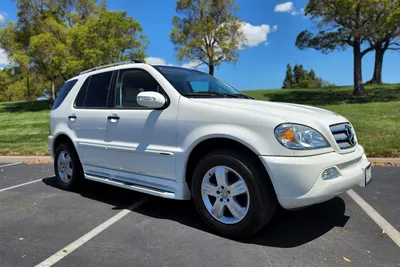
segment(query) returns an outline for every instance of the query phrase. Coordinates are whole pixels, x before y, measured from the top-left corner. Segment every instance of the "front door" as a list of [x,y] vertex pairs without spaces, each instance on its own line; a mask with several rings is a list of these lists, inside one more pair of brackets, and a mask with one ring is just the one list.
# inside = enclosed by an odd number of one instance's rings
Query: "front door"
[[126,178],[131,174],[136,174],[168,179],[175,179],[175,162],[176,136],[176,125],[177,105],[171,105],[165,109],[157,110],[139,106],[136,100],[137,95],[143,91],[156,91],[165,94],[157,82],[147,71],[140,69],[125,69],[118,72],[116,84],[113,95],[110,99],[114,102],[114,109],[108,114],[109,118],[107,122],[107,148],[110,164],[113,169],[127,173]]

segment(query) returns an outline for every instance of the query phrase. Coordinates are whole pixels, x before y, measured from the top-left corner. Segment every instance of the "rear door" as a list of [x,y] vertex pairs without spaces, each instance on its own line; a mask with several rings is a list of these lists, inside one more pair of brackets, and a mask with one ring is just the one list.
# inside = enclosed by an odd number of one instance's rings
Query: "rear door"
[[106,143],[107,107],[107,103],[109,92],[111,87],[113,72],[109,71],[92,75],[88,77],[82,86],[76,98],[71,114],[68,114],[69,118],[69,126],[74,132],[76,136],[78,153],[86,173],[87,168],[91,166],[96,167],[104,167],[108,165],[108,159],[106,151]]

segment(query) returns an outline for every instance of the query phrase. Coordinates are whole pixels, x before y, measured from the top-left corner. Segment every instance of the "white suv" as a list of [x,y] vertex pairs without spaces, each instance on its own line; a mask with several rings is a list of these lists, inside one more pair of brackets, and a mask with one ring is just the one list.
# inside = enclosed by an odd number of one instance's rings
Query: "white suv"
[[48,150],[54,159],[55,172],[60,188],[73,191],[83,178],[161,197],[182,200],[193,200],[201,216],[209,226],[221,235],[233,237],[249,236],[261,229],[273,217],[277,204],[286,209],[296,209],[325,201],[356,186],[365,186],[371,181],[371,168],[362,146],[358,144],[352,125],[347,119],[330,111],[303,105],[257,101],[243,94],[222,81],[200,71],[170,66],[152,65],[134,61],[101,66],[84,72],[66,82],[59,92],[50,115],[50,132]]

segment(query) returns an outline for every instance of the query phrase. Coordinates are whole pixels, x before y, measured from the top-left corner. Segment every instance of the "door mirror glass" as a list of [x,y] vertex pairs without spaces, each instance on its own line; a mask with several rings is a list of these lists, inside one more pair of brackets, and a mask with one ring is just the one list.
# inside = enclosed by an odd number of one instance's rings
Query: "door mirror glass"
[[148,91],[146,92],[142,92],[137,95],[137,103],[141,106],[152,108],[161,108],[165,105],[166,101],[165,97],[161,94],[157,92],[154,92]]

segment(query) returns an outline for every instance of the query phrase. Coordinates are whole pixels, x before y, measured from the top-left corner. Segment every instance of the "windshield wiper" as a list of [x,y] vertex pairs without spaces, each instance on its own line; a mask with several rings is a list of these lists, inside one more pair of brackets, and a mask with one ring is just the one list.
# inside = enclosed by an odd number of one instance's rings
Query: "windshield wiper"
[[217,92],[199,91],[201,92],[192,92],[184,94],[182,95],[185,96],[218,96],[223,96],[228,97],[239,98],[239,94],[232,94]]
[[239,98],[241,98],[254,99],[254,98],[244,94],[232,94],[238,97]]

